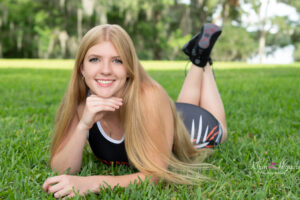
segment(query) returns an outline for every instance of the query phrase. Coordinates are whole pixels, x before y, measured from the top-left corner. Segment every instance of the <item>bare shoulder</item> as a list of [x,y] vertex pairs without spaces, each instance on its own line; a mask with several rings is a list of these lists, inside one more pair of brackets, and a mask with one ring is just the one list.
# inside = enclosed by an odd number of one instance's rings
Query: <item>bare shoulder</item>
[[144,101],[143,103],[148,104],[148,103],[150,104],[159,102],[161,103],[165,103],[169,102],[169,97],[167,93],[163,87],[159,84],[158,83],[153,81],[153,83],[151,84],[144,84],[142,87],[142,97]]

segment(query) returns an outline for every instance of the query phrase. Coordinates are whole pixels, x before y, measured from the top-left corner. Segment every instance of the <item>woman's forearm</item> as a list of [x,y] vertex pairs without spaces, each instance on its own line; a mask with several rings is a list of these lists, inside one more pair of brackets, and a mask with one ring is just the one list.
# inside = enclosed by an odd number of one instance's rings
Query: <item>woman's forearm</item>
[[77,172],[80,171],[82,160],[83,151],[86,141],[88,133],[88,130],[82,126],[81,126],[79,122],[74,130],[74,131],[70,137],[64,145],[58,152],[59,153],[55,154],[51,161],[51,168],[58,172],[61,174],[65,172],[69,167],[70,169],[69,174],[72,174]]
[[[90,192],[95,193],[99,193],[101,188],[105,188],[109,186],[113,188],[118,185],[121,187],[127,187],[130,183],[134,183],[136,180],[138,184],[146,179],[146,175],[141,172],[137,173],[119,176],[90,176],[82,177],[84,176],[63,175],[51,177],[46,180],[43,185],[43,190],[49,193],[53,193],[55,198],[64,197],[74,197],[78,191],[80,195],[84,195]],[[149,181],[156,182],[154,178]]]
[[[140,181],[144,181],[147,176],[143,173],[141,172],[137,172],[139,173],[127,174],[129,175],[113,176],[104,176],[100,175],[87,177],[92,181],[93,185],[91,189],[92,191],[97,192],[98,192],[100,187],[107,187],[108,184],[111,188],[113,188],[118,185],[118,186],[122,187],[126,187],[131,183],[133,184],[136,180],[138,184]],[[156,183],[157,181],[155,178],[151,177],[150,181]]]

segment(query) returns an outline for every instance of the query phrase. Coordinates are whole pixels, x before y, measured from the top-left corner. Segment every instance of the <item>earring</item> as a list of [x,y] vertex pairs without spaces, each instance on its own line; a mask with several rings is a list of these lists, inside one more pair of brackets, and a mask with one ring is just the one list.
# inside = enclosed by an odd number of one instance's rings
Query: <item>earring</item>
[[85,78],[82,74],[82,80],[85,81]]

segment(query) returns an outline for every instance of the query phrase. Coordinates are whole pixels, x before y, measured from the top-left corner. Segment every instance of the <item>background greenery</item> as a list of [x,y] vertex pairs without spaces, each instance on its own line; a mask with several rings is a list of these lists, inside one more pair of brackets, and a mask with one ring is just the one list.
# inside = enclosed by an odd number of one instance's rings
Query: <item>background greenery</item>
[[[222,172],[205,173],[209,176],[214,178],[216,182],[204,182],[198,186],[175,185],[166,185],[161,183],[155,186],[146,182],[140,185],[134,184],[126,188],[116,188],[112,191],[108,189],[101,191],[99,195],[91,194],[85,199],[200,199],[299,199],[300,168],[299,164],[300,156],[300,92],[298,88],[300,84],[300,64],[278,66],[264,65],[249,66],[243,63],[229,64],[215,63],[215,77],[225,106],[228,126],[228,140],[217,148],[214,154],[205,161],[221,168]],[[0,60],[0,199],[53,199],[51,195],[44,193],[41,187],[45,179],[53,174],[48,164],[49,156],[49,147],[55,114],[60,101],[64,93],[71,71],[70,61],[42,61],[38,67],[38,61],[26,60]],[[161,84],[175,101],[184,78],[184,67],[186,62],[149,62],[143,62],[151,76]],[[108,167],[101,163],[87,150],[84,155],[83,168],[80,175],[85,176],[97,174],[118,175],[132,172],[132,168],[122,167]],[[271,161],[276,163],[277,169],[268,169]],[[286,167],[281,169],[279,164],[284,162]],[[84,199],[80,196],[73,199]]]
[[[162,61],[186,59],[180,49],[200,28],[203,23],[222,20],[223,32],[216,45],[212,55],[215,60],[227,62],[216,62],[214,66],[216,78],[226,111],[229,135],[227,142],[219,146],[211,157],[205,160],[219,167],[223,170],[218,172],[204,171],[207,175],[214,178],[216,182],[205,182],[196,186],[159,184],[155,186],[146,182],[140,185],[134,184],[126,188],[105,189],[97,195],[91,194],[85,198],[90,199],[263,199],[299,199],[299,179],[300,95],[300,63],[286,65],[248,65],[244,63],[235,63],[227,61],[242,61],[259,52],[259,41],[264,39],[266,46],[272,47],[269,51],[292,44],[295,48],[294,59],[300,62],[300,30],[299,21],[291,21],[287,16],[264,18],[257,22],[257,30],[249,32],[241,16],[250,12],[241,6],[247,2],[258,16],[262,4],[260,0],[191,0],[188,5],[179,0],[41,0],[0,0],[0,58],[58,58],[62,60],[18,59],[0,60],[0,199],[53,199],[52,196],[43,192],[41,186],[45,179],[53,174],[48,164],[49,156],[49,147],[56,110],[65,91],[74,61],[65,58],[74,58],[82,36],[93,26],[106,23],[119,24],[130,34],[136,47],[139,57],[144,60],[143,64],[151,75],[155,79],[166,89],[171,97],[175,100],[183,82],[185,61]],[[108,167],[100,163],[87,148],[84,156],[82,172],[78,175],[85,176],[97,174],[118,175],[132,172],[131,168],[122,166]],[[300,1],[288,0],[276,0],[294,7],[300,12]],[[265,27],[266,22],[279,29],[275,34]],[[276,163],[277,170],[268,168],[271,161]],[[80,196],[74,199],[85,199]],[[220,10],[219,15],[213,14]]]
[[[191,0],[188,5],[179,0],[53,0],[0,0],[0,57],[9,58],[74,58],[79,43],[83,35],[95,25],[107,23],[118,24],[125,28],[133,40],[140,58],[154,60],[179,60],[185,58],[180,49],[195,33],[199,32],[203,23],[222,21],[224,31],[215,48],[213,57],[219,61],[243,61],[247,58],[259,52],[259,41],[265,41],[265,45],[271,47],[270,52],[277,48],[292,44],[296,47],[294,59],[300,61],[300,30],[299,21],[292,21],[286,16],[261,17],[256,23],[257,30],[250,32],[246,29],[251,25],[243,22],[241,16],[254,10],[257,16],[263,3],[259,0]],[[284,3],[295,7],[299,14],[300,6],[300,1],[290,0],[277,0],[278,3]],[[242,5],[248,3],[251,9],[245,9]],[[271,28],[277,28],[277,33],[271,32]]]

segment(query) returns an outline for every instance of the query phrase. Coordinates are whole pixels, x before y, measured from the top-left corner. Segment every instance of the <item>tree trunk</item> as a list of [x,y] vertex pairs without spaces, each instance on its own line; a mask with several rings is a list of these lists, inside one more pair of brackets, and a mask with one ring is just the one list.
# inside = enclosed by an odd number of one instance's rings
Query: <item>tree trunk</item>
[[191,0],[190,7],[191,8],[190,11],[191,24],[192,32],[193,35],[199,32],[201,27],[206,21],[206,13],[203,8],[206,4],[207,0]]
[[0,41],[0,58],[2,58],[3,57],[2,52],[2,43]]
[[190,7],[187,7],[185,10],[185,11],[181,19],[179,27],[182,31],[182,34],[185,35],[186,35],[192,32],[192,27],[191,27],[192,22],[190,16],[191,16],[190,11]]
[[262,17],[261,24],[262,22],[261,27],[259,41],[259,47],[258,51],[259,63],[261,64],[263,60],[264,52],[265,48],[265,44],[267,32],[265,29],[266,22],[267,18],[268,8],[269,8],[270,0],[268,0],[267,3],[265,11],[264,16],[260,16],[260,10],[259,13],[259,17]]
[[66,31],[61,31],[63,32],[59,32],[58,38],[60,43],[61,49],[61,54],[62,58],[65,58],[66,53],[67,41],[69,37]]
[[78,9],[77,12],[77,29],[78,41],[80,41],[82,37],[82,14],[83,16],[82,11],[82,9]]
[[59,3],[61,9],[65,7],[65,0],[60,0]]
[[224,1],[222,7],[222,14],[221,12],[223,24],[226,24],[228,20],[229,16],[230,7],[227,1]]
[[265,42],[266,32],[267,31],[263,30],[260,32],[259,44],[259,48],[258,52],[259,58],[259,63],[261,64],[263,60],[265,46]]
[[48,44],[48,49],[46,53],[44,58],[48,59],[48,57],[49,59],[52,53],[53,52],[55,39],[54,36],[55,33],[53,33],[50,39],[49,46]]
[[[153,56],[154,60],[161,60],[162,56],[162,52],[161,52],[162,50],[160,44],[160,35],[159,37],[160,32],[158,31],[156,31],[155,42],[154,40],[155,44],[155,45],[153,49]],[[161,18],[161,11],[154,11],[154,18],[155,26],[157,26],[157,25]],[[158,29],[156,27],[154,28]]]
[[100,4],[97,8],[97,11],[99,15],[99,24],[106,24],[107,22],[107,16],[106,12],[107,12],[105,7],[101,5]]

